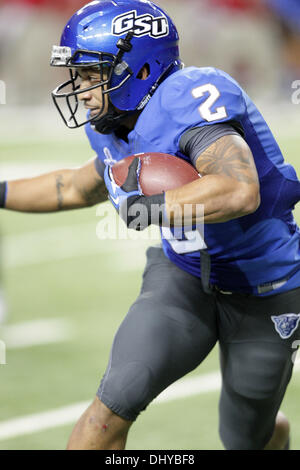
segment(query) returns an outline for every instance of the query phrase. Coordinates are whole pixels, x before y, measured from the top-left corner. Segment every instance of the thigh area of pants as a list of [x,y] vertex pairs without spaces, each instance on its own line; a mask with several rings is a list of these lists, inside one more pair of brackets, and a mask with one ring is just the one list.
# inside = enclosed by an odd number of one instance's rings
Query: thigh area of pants
[[148,260],[143,279],[143,283],[140,295],[131,307],[127,315],[117,331],[112,347],[109,365],[101,384],[99,395],[100,399],[110,401],[106,405],[128,419],[134,419],[145,406],[169,385],[198,366],[211,350],[217,341],[216,312],[214,299],[202,292],[201,281],[178,268],[165,257],[161,249],[153,248],[148,251]]
[[[292,373],[295,350],[292,346],[300,339],[300,329],[297,325],[297,312],[300,312],[300,288],[280,295],[264,298],[257,298],[246,296],[219,296],[217,301],[219,314],[218,320],[220,343],[220,354],[223,382],[220,404],[220,434],[227,449],[256,449],[263,448],[271,436],[276,415],[283,398]],[[286,324],[281,331],[276,328],[276,322],[273,318],[285,319],[285,315],[290,315],[294,312],[286,321],[290,321],[290,327]]]

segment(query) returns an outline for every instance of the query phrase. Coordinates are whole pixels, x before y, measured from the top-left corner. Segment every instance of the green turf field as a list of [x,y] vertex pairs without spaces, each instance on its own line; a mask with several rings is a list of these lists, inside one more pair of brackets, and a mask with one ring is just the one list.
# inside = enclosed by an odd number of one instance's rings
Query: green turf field
[[[4,283],[9,309],[7,324],[16,324],[41,319],[62,319],[66,322],[70,336],[55,343],[8,349],[6,353],[6,365],[0,365],[0,431],[2,422],[15,418],[52,410],[92,399],[106,365],[114,333],[139,290],[145,248],[150,242],[146,240],[122,242],[120,248],[117,241],[97,240],[96,229],[99,218],[96,214],[96,207],[85,210],[51,215],[27,215],[5,212],[1,213],[1,230],[3,237]],[[158,404],[152,404],[132,429],[128,442],[127,449],[223,449],[218,434],[218,390]],[[40,143],[8,143],[0,147],[2,162],[19,164],[69,161],[70,166],[76,166],[92,156],[87,144],[83,142],[74,144],[51,141]],[[68,424],[7,439],[0,438],[0,449],[64,449],[73,424]],[[283,411],[290,417],[292,428],[292,448],[300,450],[300,416],[298,406],[300,391],[300,371],[294,374],[282,407]],[[299,148],[300,140],[296,135],[293,139],[281,137],[279,141],[288,161],[293,164],[300,174]],[[190,376],[197,376],[218,370],[218,352],[216,347],[205,362]],[[300,206],[295,215],[300,223]]]

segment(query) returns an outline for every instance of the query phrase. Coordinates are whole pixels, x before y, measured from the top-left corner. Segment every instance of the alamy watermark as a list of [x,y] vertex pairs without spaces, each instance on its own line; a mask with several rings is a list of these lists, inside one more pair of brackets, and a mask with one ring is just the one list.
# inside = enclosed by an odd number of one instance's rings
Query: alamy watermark
[[6,345],[4,341],[0,340],[0,365],[5,365],[6,363]]
[[0,106],[1,104],[5,105],[6,103],[6,85],[4,81],[0,80]]
[[[127,210],[123,204],[120,212],[121,218],[112,205],[99,205],[96,211],[96,215],[102,219],[97,223],[96,232],[97,238],[103,240],[107,239],[114,240],[135,240],[139,239],[155,241],[160,239],[158,228],[160,225],[163,238],[175,242],[182,243],[179,249],[183,249],[183,242],[188,243],[191,252],[204,246],[204,206],[201,204],[185,204],[183,208],[178,204],[174,204],[169,211],[169,216],[171,216],[172,224],[166,216],[164,206],[160,206],[156,204],[151,205],[150,214],[148,208],[141,204],[135,204]],[[128,228],[125,221],[128,213],[129,218]],[[147,230],[143,230],[146,226]],[[196,249],[193,245],[197,245]]]
[[295,90],[292,94],[292,103],[296,105],[300,104],[300,80],[296,80],[292,83],[291,88]]

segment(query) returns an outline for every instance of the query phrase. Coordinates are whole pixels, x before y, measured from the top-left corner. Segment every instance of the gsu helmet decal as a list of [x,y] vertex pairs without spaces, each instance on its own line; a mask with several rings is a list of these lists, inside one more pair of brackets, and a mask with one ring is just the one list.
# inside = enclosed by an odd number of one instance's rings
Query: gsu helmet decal
[[155,17],[149,14],[146,14],[138,16],[136,10],[132,10],[121,15],[113,19],[112,26],[112,34],[118,36],[130,31],[134,31],[134,35],[139,37],[143,36],[148,35],[155,39],[161,37],[168,36],[169,32],[169,24],[167,19],[164,15],[160,17]]
[[[144,108],[159,85],[167,76],[182,68],[178,46],[179,37],[175,25],[169,16],[159,7],[147,0],[96,0],[86,5],[73,15],[65,27],[61,39],[60,46],[53,46],[51,61],[52,66],[68,67],[70,71],[70,80],[62,84],[52,92],[54,102],[66,125],[71,128],[77,128],[89,122],[93,123],[98,131],[104,133],[109,133],[118,127],[126,116]],[[101,82],[83,91],[100,87],[103,94],[103,109],[99,111],[98,115],[79,123],[77,118],[78,104],[78,94],[82,92],[78,75],[76,71],[79,67],[98,67]],[[104,109],[104,96],[109,95],[109,112],[104,116],[100,117]],[[143,66],[147,66],[149,74],[147,78],[143,80],[138,76]],[[67,105],[68,116],[63,112],[60,102],[62,98]],[[117,114],[116,109],[123,112]]]

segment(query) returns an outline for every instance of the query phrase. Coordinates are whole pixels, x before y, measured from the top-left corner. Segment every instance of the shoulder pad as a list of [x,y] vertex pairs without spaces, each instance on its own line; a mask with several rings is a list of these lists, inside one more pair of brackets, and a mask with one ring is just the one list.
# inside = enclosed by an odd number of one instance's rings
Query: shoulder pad
[[192,127],[199,127],[212,124],[233,121],[240,122],[246,110],[246,105],[243,91],[237,83],[226,73],[214,68],[203,68],[189,67],[175,73],[166,79],[160,86],[141,115],[136,127],[137,132],[146,139],[166,148],[166,133],[168,137],[167,149],[177,148],[182,134]]

